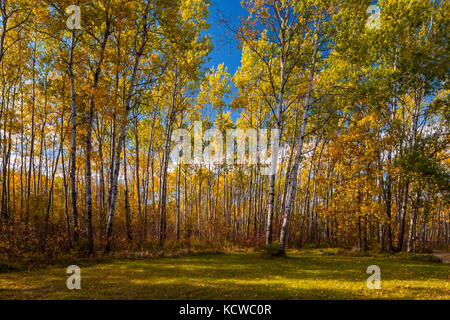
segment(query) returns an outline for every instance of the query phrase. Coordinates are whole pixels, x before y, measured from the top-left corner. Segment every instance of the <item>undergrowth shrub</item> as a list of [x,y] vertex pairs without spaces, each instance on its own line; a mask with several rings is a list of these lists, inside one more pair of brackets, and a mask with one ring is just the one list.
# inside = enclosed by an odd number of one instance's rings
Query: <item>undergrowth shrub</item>
[[265,255],[269,257],[275,257],[280,255],[280,243],[277,241],[275,241],[265,246],[264,255]]
[[438,257],[432,254],[414,253],[401,252],[394,254],[399,258],[404,258],[411,259],[417,261],[429,262],[438,263],[442,263],[442,260]]

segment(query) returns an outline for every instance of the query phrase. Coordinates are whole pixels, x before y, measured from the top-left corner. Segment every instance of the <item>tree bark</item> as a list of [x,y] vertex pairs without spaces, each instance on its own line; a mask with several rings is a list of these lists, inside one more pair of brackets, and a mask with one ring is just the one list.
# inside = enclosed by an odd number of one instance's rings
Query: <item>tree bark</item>
[[71,37],[71,42],[70,49],[68,66],[70,82],[71,110],[72,135],[71,146],[71,167],[69,175],[70,175],[71,187],[71,192],[73,224],[73,238],[76,243],[79,238],[78,214],[77,207],[77,198],[76,175],[76,152],[77,116],[77,109],[75,97],[74,73],[73,72],[73,57],[75,45],[75,30],[72,30]]
[[288,177],[289,181],[289,186],[285,209],[283,222],[280,234],[280,244],[279,255],[284,255],[285,251],[287,231],[291,210],[297,185],[297,178],[302,152],[303,145],[305,138],[305,133],[308,120],[308,116],[315,72],[316,59],[319,45],[319,36],[320,28],[314,43],[313,53],[308,82],[308,86],[303,109],[303,117],[299,134],[297,138],[297,151],[294,163]]
[[106,29],[104,33],[102,42],[101,43],[99,60],[98,60],[95,71],[88,102],[88,124],[86,138],[86,153],[85,157],[86,175],[86,213],[87,217],[88,239],[88,252],[90,255],[94,253],[93,226],[92,225],[92,178],[91,165],[92,135],[92,131],[94,115],[94,107],[95,103],[94,98],[95,92],[99,81],[99,77],[101,72],[104,53],[110,32],[110,27],[109,18],[106,16]]
[[144,20],[143,29],[141,33],[142,39],[141,45],[136,54],[132,72],[131,74],[129,88],[125,104],[124,117],[121,123],[121,128],[116,154],[113,158],[113,168],[110,195],[110,200],[108,214],[108,218],[106,230],[106,241],[105,252],[109,253],[111,249],[112,235],[112,231],[117,194],[119,170],[120,170],[120,158],[121,152],[126,136],[128,120],[128,116],[131,109],[131,104],[135,89],[137,78],[137,73],[147,40],[147,23],[148,7],[147,5]]

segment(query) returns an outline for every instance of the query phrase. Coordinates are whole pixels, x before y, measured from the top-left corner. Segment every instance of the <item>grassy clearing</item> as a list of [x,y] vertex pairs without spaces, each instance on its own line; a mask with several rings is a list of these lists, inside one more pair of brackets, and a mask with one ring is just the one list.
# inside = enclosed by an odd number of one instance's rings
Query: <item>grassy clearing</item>
[[[64,266],[53,266],[37,270],[0,273],[0,299],[371,299],[375,298],[392,299],[450,299],[449,281],[450,265],[428,261],[426,256],[414,259],[406,255],[394,256],[383,255],[363,256],[346,255],[332,249],[320,250],[294,251],[289,252],[287,257],[270,259],[253,252],[238,252],[223,254],[211,254],[150,259],[110,259],[99,263],[73,262],[81,267],[81,290],[67,290],[66,285],[67,276]],[[382,290],[370,290],[366,288],[367,267],[373,264],[381,267]]]

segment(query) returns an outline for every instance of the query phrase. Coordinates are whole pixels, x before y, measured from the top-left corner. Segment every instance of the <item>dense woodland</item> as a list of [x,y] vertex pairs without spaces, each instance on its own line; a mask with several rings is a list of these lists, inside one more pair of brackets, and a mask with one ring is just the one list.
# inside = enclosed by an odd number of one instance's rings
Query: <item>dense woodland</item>
[[[448,56],[449,1],[432,0],[379,0],[379,27],[368,27],[370,0],[243,0],[248,15],[236,23],[223,15],[219,20],[224,32],[238,41],[242,56],[237,72],[231,75],[224,63],[207,69],[206,65],[213,46],[208,30],[209,1],[199,0],[144,0],[52,1],[0,0],[0,188],[1,192],[0,259],[24,258],[39,254],[52,257],[74,251],[86,254],[197,245],[275,248],[282,255],[286,248],[319,245],[392,252],[448,248],[450,237],[450,186]],[[192,131],[194,121],[202,121],[203,129],[279,129],[281,134],[275,175],[262,175],[260,164],[195,163],[171,162],[170,155],[174,148],[173,131],[181,127]],[[66,23],[70,16],[64,9],[77,4],[81,11],[81,29],[68,29]]]

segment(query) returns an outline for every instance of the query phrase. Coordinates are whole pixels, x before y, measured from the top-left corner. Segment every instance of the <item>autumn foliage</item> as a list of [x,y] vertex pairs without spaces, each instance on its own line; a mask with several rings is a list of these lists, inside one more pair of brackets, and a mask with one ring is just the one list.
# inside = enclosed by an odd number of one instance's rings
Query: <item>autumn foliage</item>
[[[284,247],[329,246],[371,250],[415,252],[448,247],[450,239],[449,172],[448,29],[450,13],[447,1],[417,0],[380,0],[380,29],[367,28],[369,1],[297,0],[245,1],[241,4],[250,12],[237,27],[223,22],[238,40],[242,55],[238,70],[232,75],[224,63],[208,69],[204,66],[213,47],[207,24],[210,2],[201,0],[74,1],[82,9],[81,29],[68,29],[66,9],[73,1],[0,1],[0,176],[1,186],[0,261],[44,261],[72,254],[154,250],[167,247],[266,246],[275,253],[284,253]],[[202,121],[204,129],[216,128],[224,133],[228,129],[281,129],[277,174],[270,176],[261,174],[261,165],[191,164],[171,162],[170,155],[174,147],[173,132],[180,127],[193,132],[194,121]]]

